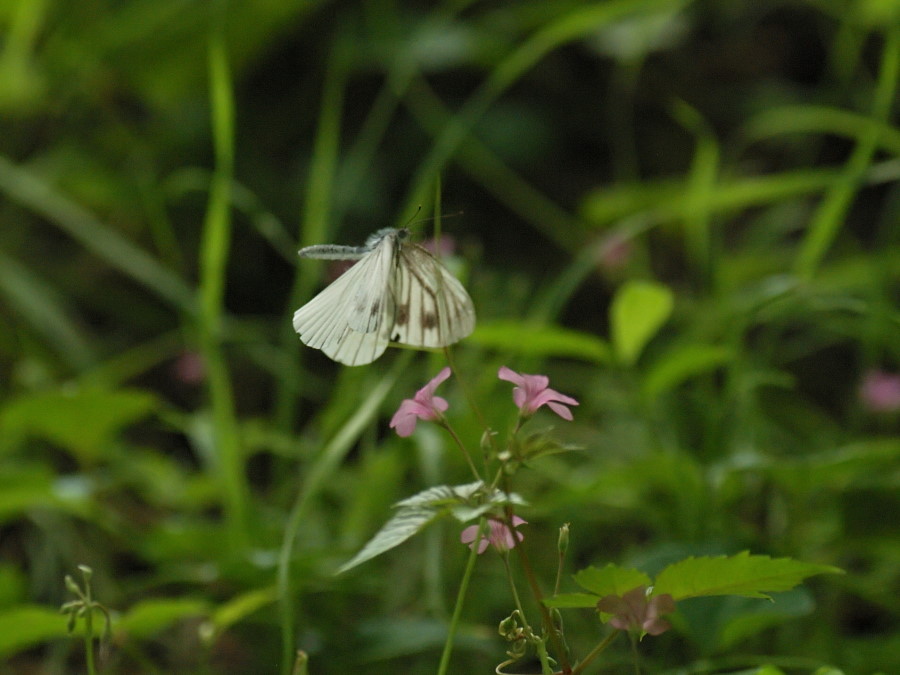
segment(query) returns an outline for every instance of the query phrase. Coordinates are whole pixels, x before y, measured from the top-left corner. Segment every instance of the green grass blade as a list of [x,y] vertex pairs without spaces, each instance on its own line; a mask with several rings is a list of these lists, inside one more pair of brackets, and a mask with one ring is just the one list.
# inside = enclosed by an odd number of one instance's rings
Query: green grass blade
[[12,258],[0,251],[0,291],[10,306],[52,345],[59,357],[73,367],[79,370],[90,365],[96,357],[88,341],[82,334],[52,289],[25,267]]
[[862,182],[862,178],[872,160],[879,138],[878,123],[883,124],[887,121],[897,89],[898,76],[900,72],[900,27],[894,27],[886,33],[877,87],[873,103],[872,118],[873,122],[858,142],[844,168],[839,179],[826,194],[822,203],[816,213],[799,251],[795,266],[799,276],[809,278],[814,275],[839,231],[853,199]]
[[408,351],[399,355],[392,368],[364,398],[354,412],[334,436],[323,448],[315,462],[305,474],[305,480],[297,496],[286,525],[278,564],[277,583],[281,612],[282,650],[282,673],[289,673],[296,646],[293,606],[295,590],[291,586],[290,565],[297,536],[306,513],[355,442],[375,416],[400,374],[409,367],[414,352]]
[[[345,37],[337,36],[329,60],[321,102],[316,135],[309,173],[310,178],[300,225],[299,242],[301,247],[329,242],[329,225],[333,200],[332,199],[340,139],[340,125],[350,52],[350,44]],[[286,369],[276,383],[276,423],[280,429],[290,428],[297,398],[289,382],[300,377],[301,346],[291,322],[292,312],[311,296],[319,278],[322,264],[307,259],[302,266],[298,266],[281,330],[280,341],[287,356],[285,363]]]
[[683,0],[613,0],[608,2],[597,3],[571,11],[539,30],[502,61],[450,122],[435,141],[429,154],[421,164],[414,177],[403,212],[409,212],[427,199],[431,179],[444,165],[454,153],[477,121],[497,98],[517,81],[549,52],[629,15],[657,9],[672,9],[684,4]]
[[102,223],[89,212],[63,195],[32,173],[14,164],[0,155],[0,189],[12,200],[45,217],[86,248],[127,276],[138,282],[183,311],[193,313],[196,307],[193,292],[183,280],[159,263],[152,257],[112,228]]
[[[220,346],[223,318],[223,297],[231,230],[230,207],[230,189],[233,173],[233,159],[234,111],[229,69],[222,22],[218,21],[210,34],[208,59],[211,94],[211,110],[216,162],[207,207],[200,253],[200,292],[201,308],[198,325],[201,349],[207,369],[214,439],[225,504],[228,533],[231,546],[238,550],[246,546],[248,535],[247,527],[248,497],[230,375]],[[224,2],[219,8],[224,11]]]

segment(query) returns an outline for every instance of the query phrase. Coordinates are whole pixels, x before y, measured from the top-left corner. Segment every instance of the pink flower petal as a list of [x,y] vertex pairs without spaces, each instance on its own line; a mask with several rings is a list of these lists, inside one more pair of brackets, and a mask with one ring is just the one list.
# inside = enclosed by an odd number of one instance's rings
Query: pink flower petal
[[431,380],[423,387],[417,391],[413,399],[404,399],[390,421],[389,427],[396,429],[399,436],[404,437],[410,436],[414,431],[418,419],[432,421],[440,419],[442,413],[449,408],[448,402],[443,398],[434,395],[434,391],[439,384],[450,377],[451,371],[449,367],[445,367]]
[[513,400],[523,416],[530,416],[544,405],[548,405],[552,411],[564,419],[571,421],[573,417],[571,412],[565,405],[579,405],[577,400],[549,388],[549,377],[542,375],[519,374],[504,366],[499,369],[498,375],[500,379],[514,383]]
[[573,421],[573,415],[571,411],[566,407],[558,403],[552,401],[547,403],[548,407],[554,412],[562,418],[568,421]]
[[521,375],[504,366],[499,369],[498,375],[499,379],[511,382],[517,385],[522,385],[524,381]]

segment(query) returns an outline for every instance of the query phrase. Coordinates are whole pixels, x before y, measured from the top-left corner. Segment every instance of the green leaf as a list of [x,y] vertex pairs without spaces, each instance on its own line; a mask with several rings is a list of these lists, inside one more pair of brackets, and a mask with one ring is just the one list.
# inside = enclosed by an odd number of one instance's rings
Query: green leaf
[[116,631],[123,631],[131,637],[142,638],[148,638],[171,625],[188,617],[204,616],[208,613],[210,606],[207,601],[199,599],[154,599],[138,602],[122,617],[116,623]]
[[37,508],[73,513],[87,517],[93,488],[91,481],[84,477],[77,475],[55,478],[49,473],[49,469],[38,467],[5,468],[0,474],[0,524],[20,518],[24,512]]
[[575,358],[594,363],[606,363],[610,361],[611,353],[608,343],[597,336],[556,326],[538,325],[515,321],[495,321],[488,323],[479,324],[475,331],[468,339],[474,344],[506,352],[527,356],[549,356]]
[[811,594],[806,588],[800,586],[788,592],[773,594],[773,601],[736,595],[712,596],[685,600],[678,603],[679,614],[678,619],[679,630],[686,638],[690,639],[703,655],[724,654],[746,639],[772,627],[811,613],[815,607]]
[[816,609],[808,589],[799,588],[777,595],[774,602],[761,602],[757,599],[734,597],[724,598],[731,601],[730,606],[735,610],[733,616],[722,615],[720,635],[718,636],[719,650],[728,650],[744,639],[792,619],[810,614]]
[[609,562],[604,568],[588,567],[575,574],[575,580],[581,587],[601,597],[612,594],[621,595],[639,586],[649,586],[651,582],[650,578],[644,573],[636,569],[619,567]]
[[64,638],[68,636],[66,617],[61,614],[57,610],[37,605],[20,605],[0,612],[0,658],[4,658],[21,651],[43,643],[51,639]]
[[338,569],[337,574],[342,573],[399,545],[419,532],[432,522],[445,514],[436,508],[418,507],[402,507],[353,558]]
[[548,607],[555,608],[595,608],[599,599],[597,595],[582,593],[569,593],[565,594],[560,594],[543,600],[543,604]]
[[629,281],[619,290],[613,300],[610,310],[611,331],[614,350],[619,361],[629,366],[635,363],[649,340],[653,337],[670,315],[673,307],[673,294],[666,286],[644,281]]
[[6,563],[0,563],[0,607],[7,608],[12,606],[27,595],[28,584],[26,575],[18,566]]
[[437,519],[451,515],[463,522],[478,517],[498,505],[510,502],[520,503],[521,499],[513,495],[509,496],[499,491],[474,499],[484,488],[484,483],[476,482],[458,486],[435,486],[397,503],[398,511],[364,547],[353,558],[338,569],[338,574],[348,570],[399,545],[419,532]]
[[95,358],[91,344],[82,334],[77,325],[70,315],[71,311],[43,279],[39,278],[30,270],[0,251],[0,293],[15,312],[33,326],[67,363],[82,369],[91,364]]
[[262,608],[277,601],[278,597],[276,587],[269,587],[257,589],[240,594],[222,605],[214,611],[211,618],[217,633],[220,633]]
[[768,598],[767,593],[790,590],[808,576],[826,573],[844,573],[837,567],[806,563],[788,558],[773,559],[768,556],[752,555],[745,551],[732,557],[721,556],[713,557],[689,558],[669,566],[658,575],[654,588],[654,594],[669,593],[676,601],[694,597],[721,595],[739,595],[758,598]]
[[28,437],[38,437],[59,445],[82,461],[93,461],[102,456],[121,429],[149,414],[157,408],[157,399],[149,392],[134,390],[122,390],[110,391],[91,389],[70,391],[56,390],[25,394],[8,403],[0,418],[0,451],[9,451]]
[[727,348],[713,345],[696,345],[690,344],[669,350],[655,363],[651,366],[643,382],[644,393],[651,398],[655,397],[677,386],[689,378],[714,369],[727,362],[731,359],[733,351]]

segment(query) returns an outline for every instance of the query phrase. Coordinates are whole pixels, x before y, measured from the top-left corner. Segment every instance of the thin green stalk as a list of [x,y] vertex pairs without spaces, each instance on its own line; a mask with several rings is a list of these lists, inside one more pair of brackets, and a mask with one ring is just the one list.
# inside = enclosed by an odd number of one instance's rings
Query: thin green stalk
[[172,305],[190,315],[196,313],[196,303],[193,291],[182,279],[124,236],[117,230],[103,223],[89,211],[70,199],[32,172],[18,166],[0,155],[0,191],[12,201],[47,219],[97,257],[105,261],[125,276],[135,281]]
[[489,108],[493,102],[551,51],[580,38],[624,17],[659,8],[669,7],[674,8],[683,4],[683,0],[613,0],[606,2],[593,4],[569,12],[537,32],[523,43],[503,60],[463,106],[458,114],[449,121],[435,141],[429,154],[421,164],[413,180],[404,212],[423,201],[433,176],[445,165],[475,124]]
[[[338,35],[334,40],[325,77],[304,205],[298,235],[299,247],[326,243],[332,214],[334,181],[338,160],[340,140],[340,124],[351,46],[346,37]],[[276,380],[275,415],[277,427],[283,430],[289,429],[295,417],[296,391],[292,383],[300,379],[301,350],[297,347],[299,342],[289,319],[290,312],[311,296],[319,277],[320,263],[310,262],[294,278],[294,283],[288,297],[288,311],[282,326],[281,343],[285,351],[284,370]]]
[[200,253],[200,310],[198,318],[199,340],[207,371],[218,472],[224,497],[229,543],[237,550],[247,544],[247,490],[230,378],[225,359],[220,348],[225,278],[231,234],[230,207],[230,191],[233,175],[234,108],[223,25],[225,4],[220,4],[210,33],[208,56],[215,165],[208,202]]
[[[530,625],[528,623],[527,616],[519,595],[518,590],[514,582],[511,567],[509,561],[509,551],[503,551],[501,556],[515,606],[526,628],[531,631]],[[509,528],[511,533],[516,530],[511,529],[509,524],[505,525]],[[474,541],[479,542],[481,538],[480,536]]]
[[818,210],[803,241],[796,261],[795,268],[799,276],[808,279],[814,276],[824,257],[839,232],[854,197],[871,162],[879,142],[879,126],[887,122],[895,95],[900,74],[900,27],[893,26],[886,33],[878,80],[872,106],[871,121],[866,131],[862,134],[838,179],[829,190]]
[[467,449],[458,435],[446,419],[442,418],[439,422],[451,436],[463,454],[474,476],[475,480],[483,481],[483,477],[479,473]]
[[703,286],[713,281],[711,268],[713,260],[711,242],[711,208],[712,198],[716,188],[720,157],[719,147],[712,129],[697,110],[682,101],[676,101],[673,107],[673,115],[695,138],[695,150],[691,168],[686,185],[684,219],[684,234],[686,250],[697,273],[697,278]]
[[402,371],[408,367],[413,352],[402,352],[391,369],[361,403],[354,413],[322,450],[316,461],[305,473],[306,479],[298,494],[289,516],[285,529],[277,566],[277,584],[279,600],[282,638],[281,671],[284,675],[291,673],[296,651],[295,643],[294,598],[296,591],[291,585],[290,566],[296,541],[308,509],[360,435],[373,418]]
[[[572,673],[565,647],[556,631],[549,611],[543,602],[543,594],[538,583],[524,546],[518,545],[514,549],[518,556],[523,572],[531,590],[542,617],[542,623],[545,627],[563,673]],[[512,528],[512,506],[507,505],[505,517],[507,527]],[[504,484],[504,490],[507,494],[511,494],[511,486]]]
[[[517,214],[526,222],[530,223],[547,238],[566,250],[575,251],[581,241],[574,235],[584,228],[580,220],[552,201],[498,158],[496,154],[474,136],[470,135],[463,139],[456,151],[455,160],[460,167],[487,189],[512,212]],[[424,78],[419,77],[414,82],[404,100],[408,110],[413,114],[420,125],[435,136],[439,135],[454,117]]]
[[621,631],[612,632],[592,650],[576,665],[572,671],[572,675],[578,675],[584,671],[592,661],[596,659],[609,645],[618,635]]
[[96,675],[94,652],[93,615],[93,602],[91,594],[91,585],[85,583],[86,604],[87,610],[85,614],[85,631],[84,640],[85,644],[86,666],[89,675]]
[[487,531],[487,519],[482,517],[479,523],[479,528],[473,543],[461,583],[458,591],[455,605],[448,628],[447,636],[438,669],[437,675],[446,675],[450,660],[453,644],[459,623],[465,598],[478,555],[477,544]]

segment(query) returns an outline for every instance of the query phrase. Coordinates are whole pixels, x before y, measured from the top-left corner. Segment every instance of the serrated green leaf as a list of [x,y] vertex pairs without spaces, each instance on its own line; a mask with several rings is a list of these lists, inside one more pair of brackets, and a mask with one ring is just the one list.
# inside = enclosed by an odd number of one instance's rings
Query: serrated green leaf
[[177,622],[187,617],[193,617],[207,614],[211,605],[207,601],[200,599],[191,599],[177,598],[175,599],[151,599],[138,602],[132,607],[115,623],[116,632],[122,631],[135,638],[147,638]]
[[478,491],[484,487],[484,482],[476,481],[472,483],[456,486],[443,485],[431,487],[396,503],[395,507],[438,507],[461,503],[472,498]]
[[0,612],[0,658],[4,658],[18,652],[38,645],[51,639],[68,637],[67,618],[61,614],[57,610],[37,605],[18,605]]
[[648,575],[636,569],[619,567],[610,563],[602,568],[588,567],[578,572],[574,577],[575,581],[583,588],[601,597],[612,594],[621,595],[639,586],[649,586],[651,581]]
[[413,536],[444,514],[443,510],[432,508],[413,506],[401,508],[352,559],[338,569],[338,575],[397,546]]
[[545,598],[543,602],[545,606],[553,608],[595,608],[599,599],[597,595],[582,593],[569,593],[557,595],[551,598]]
[[768,556],[752,555],[745,551],[734,556],[688,558],[667,567],[657,576],[653,594],[669,593],[676,601],[686,598],[719,595],[739,595],[747,597],[768,598],[767,593],[790,590],[808,576],[826,573],[844,573],[839,569],[831,566],[806,563],[788,558],[773,559]]
[[611,332],[613,346],[618,360],[627,365],[635,363],[649,340],[654,336],[670,315],[674,304],[672,292],[666,286],[646,281],[629,281],[621,287],[614,298],[610,310]]
[[353,558],[338,569],[337,574],[344,572],[402,543],[416,534],[432,522],[442,517],[452,515],[462,522],[478,517],[496,506],[507,503],[523,503],[520,497],[495,490],[489,495],[474,499],[485,486],[481,481],[455,486],[434,486],[396,503],[398,511],[364,547]]
[[529,356],[549,356],[575,358],[595,363],[608,363],[611,358],[611,351],[607,342],[594,335],[556,326],[536,325],[513,321],[495,321],[488,323],[480,324],[468,340],[475,344],[511,353]]

